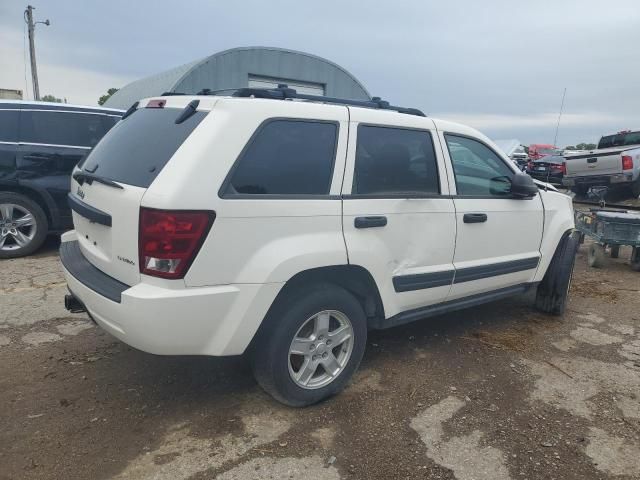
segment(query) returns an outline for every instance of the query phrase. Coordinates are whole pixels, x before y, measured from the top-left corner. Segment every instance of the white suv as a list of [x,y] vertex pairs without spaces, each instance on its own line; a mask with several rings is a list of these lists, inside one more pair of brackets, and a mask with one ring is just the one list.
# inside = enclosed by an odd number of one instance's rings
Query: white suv
[[74,172],[69,200],[76,229],[64,234],[60,254],[70,292],[64,302],[71,311],[85,311],[104,329],[133,347],[155,354],[224,356],[248,353],[258,383],[278,400],[293,406],[309,405],[341,390],[357,368],[364,353],[368,329],[381,329],[537,289],[537,307],[555,315],[564,311],[576,249],[571,199],[548,186],[537,186],[483,135],[465,126],[429,118],[416,110],[390,106],[383,101],[359,102],[308,96],[283,87],[271,90],[242,89],[231,96],[168,96],[144,100],[133,106]]

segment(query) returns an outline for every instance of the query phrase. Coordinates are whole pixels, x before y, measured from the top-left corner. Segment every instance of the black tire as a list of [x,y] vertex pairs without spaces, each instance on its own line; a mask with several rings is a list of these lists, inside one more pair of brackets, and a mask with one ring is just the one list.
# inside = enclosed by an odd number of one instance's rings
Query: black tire
[[588,265],[593,268],[601,268],[606,266],[607,260],[604,246],[598,243],[594,243],[589,246],[588,255]]
[[565,311],[567,299],[571,283],[572,275],[578,243],[577,235],[566,235],[560,242],[558,246],[546,273],[542,281],[538,286],[536,294],[535,306],[539,310],[546,313],[554,315],[562,315]]
[[619,258],[620,246],[621,245],[611,245],[610,250],[610,256],[615,259]]
[[630,266],[631,264],[631,269],[637,272],[640,272],[640,247],[633,247],[631,257]]
[[0,248],[0,259],[16,258],[31,254],[41,247],[45,240],[48,233],[48,223],[46,215],[42,208],[33,200],[27,196],[12,192],[0,192],[0,205],[12,204],[17,205],[33,216],[35,225],[35,234],[27,244],[23,246],[19,246],[7,237],[2,248]]
[[[302,407],[314,404],[340,392],[347,384],[361,362],[365,350],[367,334],[366,316],[360,303],[353,295],[344,289],[335,285],[322,283],[290,291],[271,308],[250,348],[250,360],[255,379],[263,389],[281,403],[294,407]],[[350,356],[340,373],[327,385],[313,389],[304,388],[295,383],[290,372],[290,363],[289,348],[294,337],[302,326],[314,315],[325,310],[332,310],[344,313],[350,322],[353,330],[353,345]]]
[[571,188],[571,191],[575,193],[577,195],[584,196],[586,195],[588,191],[588,187],[582,186],[575,186]]
[[634,199],[637,199],[640,195],[640,176],[637,180],[632,183],[631,188],[631,193]]

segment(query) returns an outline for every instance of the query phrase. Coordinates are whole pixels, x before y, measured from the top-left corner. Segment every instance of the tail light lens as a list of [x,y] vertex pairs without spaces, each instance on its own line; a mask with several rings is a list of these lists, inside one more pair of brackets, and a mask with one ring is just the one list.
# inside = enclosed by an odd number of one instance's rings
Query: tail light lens
[[566,174],[566,162],[564,162],[558,166],[559,171],[563,174]]
[[141,208],[140,213],[139,238],[139,263],[141,273],[153,276],[170,279],[178,279],[183,278],[205,239],[215,218],[215,213],[211,211],[178,211]]
[[633,169],[633,160],[631,156],[625,155],[623,156],[622,157],[622,169],[625,170],[629,170]]

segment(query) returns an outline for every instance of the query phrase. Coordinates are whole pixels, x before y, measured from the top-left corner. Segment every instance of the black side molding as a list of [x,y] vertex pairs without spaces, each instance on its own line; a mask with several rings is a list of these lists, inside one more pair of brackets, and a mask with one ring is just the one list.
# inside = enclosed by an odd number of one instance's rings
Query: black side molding
[[69,192],[67,198],[69,206],[75,212],[93,222],[110,227],[112,226],[112,216],[79,200]]
[[397,276],[392,279],[395,291],[400,292],[412,291],[449,285],[453,284],[454,274],[454,270],[448,270],[450,271],[436,272],[432,273]]
[[485,278],[528,270],[537,268],[539,261],[539,256],[529,258],[474,267],[469,267],[457,270],[455,274],[454,283],[456,284]]
[[480,266],[463,268],[456,270],[451,269],[446,271],[422,274],[417,274],[396,276],[392,279],[395,291],[399,293],[467,282],[512,273],[529,270],[537,268],[539,261],[539,257],[532,257],[513,261],[503,262]]
[[94,266],[85,258],[80,249],[78,241],[62,242],[59,253],[62,264],[72,276],[85,286],[106,298],[120,304],[122,292],[130,288],[129,286],[111,277]]

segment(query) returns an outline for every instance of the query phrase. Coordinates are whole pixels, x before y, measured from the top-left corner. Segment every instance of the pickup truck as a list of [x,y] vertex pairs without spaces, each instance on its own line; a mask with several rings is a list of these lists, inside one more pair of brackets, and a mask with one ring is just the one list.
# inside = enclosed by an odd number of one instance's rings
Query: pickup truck
[[589,152],[565,155],[565,161],[566,172],[563,178],[563,184],[578,194],[586,194],[589,188],[595,186],[616,186],[630,188],[634,197],[640,196],[640,131],[623,131],[615,134],[603,136],[600,140],[596,149]]

